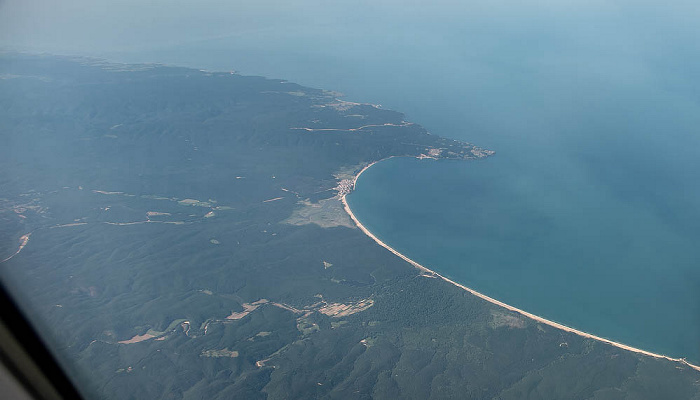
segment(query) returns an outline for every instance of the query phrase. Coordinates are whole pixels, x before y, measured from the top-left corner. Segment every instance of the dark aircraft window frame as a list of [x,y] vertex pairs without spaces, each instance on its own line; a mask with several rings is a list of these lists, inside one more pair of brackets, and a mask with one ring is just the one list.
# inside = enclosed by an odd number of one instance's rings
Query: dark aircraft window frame
[[29,396],[38,400],[71,399],[81,400],[83,398],[70,380],[46,345],[26,318],[4,286],[0,282],[0,347],[0,361],[16,380],[26,391]]

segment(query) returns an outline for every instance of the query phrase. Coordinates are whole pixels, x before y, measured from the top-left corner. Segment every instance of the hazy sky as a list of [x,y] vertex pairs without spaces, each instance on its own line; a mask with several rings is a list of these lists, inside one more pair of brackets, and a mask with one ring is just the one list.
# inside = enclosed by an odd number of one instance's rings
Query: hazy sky
[[696,1],[675,1],[670,5],[645,0],[613,1],[586,0],[582,1],[533,0],[527,1],[459,1],[441,0],[428,2],[387,0],[381,1],[361,0],[337,2],[318,0],[287,1],[279,0],[232,1],[228,0],[129,0],[111,1],[89,0],[0,0],[0,39],[2,43],[45,50],[81,52],[127,50],[170,45],[230,35],[239,35],[267,29],[287,28],[291,30],[317,29],[319,34],[333,34],[333,29],[384,29],[390,25],[398,35],[428,27],[432,29],[458,26],[471,31],[487,31],[507,37],[537,31],[566,36],[575,40],[594,43],[610,40],[611,46],[621,42],[633,48],[641,44],[672,39],[676,41],[695,41],[699,29],[700,7]]
[[[525,125],[529,130],[556,131],[551,127],[574,119],[589,120],[589,115],[603,115],[610,106],[623,105],[618,115],[633,115],[641,120],[660,98],[662,106],[690,116],[695,115],[699,103],[700,45],[700,2],[680,0],[669,5],[650,0],[596,1],[529,0],[521,1],[492,0],[474,1],[455,0],[417,1],[395,0],[246,0],[132,0],[110,1],[88,0],[0,0],[0,47],[65,54],[93,55],[114,61],[167,63],[199,68],[227,70],[286,79],[306,85],[343,91],[353,100],[368,101],[406,112],[408,117],[446,136],[460,137],[464,131],[487,146],[497,144],[498,135],[517,135]],[[444,112],[438,117],[432,110],[438,103]],[[472,133],[483,132],[483,138]]]

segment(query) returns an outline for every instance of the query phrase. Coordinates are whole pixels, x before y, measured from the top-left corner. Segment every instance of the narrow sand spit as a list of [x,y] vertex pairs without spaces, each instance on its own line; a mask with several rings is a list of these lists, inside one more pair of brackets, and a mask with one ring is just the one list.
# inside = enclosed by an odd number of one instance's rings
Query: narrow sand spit
[[[507,304],[483,294],[443,276],[427,268],[404,255],[391,247],[382,241],[365,227],[357,218],[350,208],[346,199],[346,195],[343,195],[341,199],[345,210],[358,227],[363,232],[381,246],[385,248],[395,255],[417,268],[426,276],[432,276],[437,277],[462,289],[482,299],[511,311],[515,312],[543,324],[588,338],[603,342],[622,349],[652,357],[665,359],[683,364],[700,372],[700,366],[695,365],[690,363],[683,358],[674,358],[633,347],[582,331],[567,326],[541,317]],[[353,189],[359,177],[363,173],[369,168],[379,161],[375,161],[365,167],[356,174],[353,184]]]

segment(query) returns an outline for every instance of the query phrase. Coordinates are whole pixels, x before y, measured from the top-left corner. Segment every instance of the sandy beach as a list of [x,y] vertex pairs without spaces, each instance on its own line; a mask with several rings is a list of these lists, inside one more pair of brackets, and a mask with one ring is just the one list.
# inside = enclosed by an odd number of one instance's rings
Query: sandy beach
[[[371,232],[359,221],[350,208],[346,199],[346,195],[342,195],[341,200],[345,210],[360,230],[372,239],[378,244],[418,269],[427,276],[436,277],[452,284],[478,297],[491,303],[522,315],[523,316],[549,326],[587,338],[596,340],[626,350],[652,357],[665,359],[671,361],[680,363],[696,370],[700,371],[700,366],[695,365],[688,362],[682,358],[675,358],[637,348],[631,346],[575,329],[559,323],[541,317],[507,304],[483,294],[443,276],[409,258],[386,244]],[[356,174],[353,183],[353,190],[361,174],[380,161],[375,161],[365,167]]]

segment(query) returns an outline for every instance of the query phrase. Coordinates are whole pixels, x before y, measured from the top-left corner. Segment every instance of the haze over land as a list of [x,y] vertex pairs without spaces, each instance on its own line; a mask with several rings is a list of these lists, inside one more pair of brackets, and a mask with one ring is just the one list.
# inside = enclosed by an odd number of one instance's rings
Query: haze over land
[[[521,398],[525,392],[541,398],[564,397],[586,398],[611,394],[653,399],[661,395],[687,399],[697,394],[697,371],[682,363],[640,355],[536,322],[482,300],[445,281],[431,278],[386,250],[332,214],[343,210],[330,206],[304,220],[289,220],[297,211],[335,201],[348,190],[348,171],[396,155],[467,160],[483,156],[485,151],[468,144],[428,134],[421,126],[405,122],[401,114],[370,105],[342,102],[331,93],[274,80],[159,66],[111,64],[99,61],[49,56],[4,55],[0,60],[3,129],[1,235],[3,258],[1,276],[84,392],[92,398],[216,398],[412,398]],[[370,128],[358,130],[358,114]]]
[[[281,78],[311,86],[345,92],[348,100],[376,103],[406,113],[405,120],[422,124],[433,134],[468,141],[497,151],[499,155],[481,163],[419,163],[413,160],[394,160],[368,173],[355,198],[361,220],[390,244],[429,266],[523,308],[625,342],[697,361],[700,306],[700,280],[694,248],[700,223],[699,136],[695,134],[700,123],[697,47],[699,8],[692,2],[661,6],[653,2],[561,2],[531,1],[517,5],[489,2],[441,2],[409,6],[392,1],[329,4],[325,2],[236,4],[216,1],[100,4],[86,1],[48,1],[24,2],[11,0],[0,3],[0,45],[25,50],[104,56],[113,61],[156,62]],[[334,203],[322,198],[304,203],[279,219],[295,225],[315,221],[325,228],[352,226]],[[206,215],[169,213],[136,220],[140,212],[166,212],[158,209],[135,211],[129,205],[109,210],[121,216],[109,223],[137,223],[151,228],[169,223],[189,224]],[[183,193],[156,193],[183,201],[192,198],[213,207],[209,198]],[[270,206],[284,204],[285,191],[259,200]],[[313,261],[331,272],[338,263],[325,259]],[[227,210],[207,210],[208,220],[226,215]],[[220,237],[210,237],[209,245],[226,244]],[[341,165],[346,173],[361,160]],[[148,332],[142,329],[121,340]],[[238,185],[249,177],[236,175]],[[17,250],[12,240],[7,255]]]

